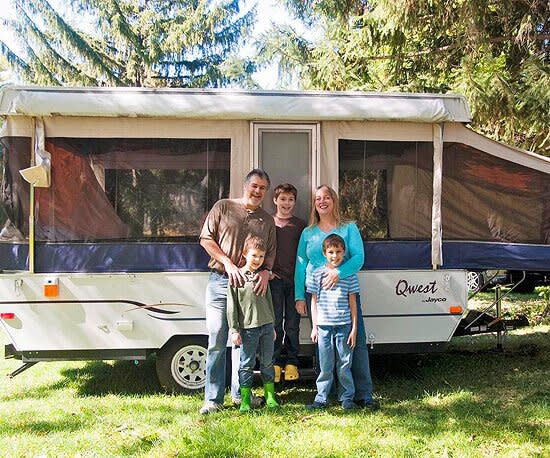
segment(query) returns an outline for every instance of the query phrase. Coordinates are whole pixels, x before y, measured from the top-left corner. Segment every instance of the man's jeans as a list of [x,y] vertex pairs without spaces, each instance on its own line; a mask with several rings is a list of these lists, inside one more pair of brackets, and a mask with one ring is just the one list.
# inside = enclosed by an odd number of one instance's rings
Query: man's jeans
[[[208,351],[206,367],[205,401],[210,401],[219,404],[223,404],[224,400],[226,369],[226,355],[228,339],[227,302],[228,277],[212,271],[209,278],[206,295],[206,324],[208,332]],[[232,373],[231,394],[233,398],[240,398],[238,383],[239,351],[235,349],[232,354]]]
[[[287,353],[286,364],[292,364],[298,367],[299,333],[300,316],[295,308],[294,289],[293,285],[286,282],[280,279],[276,278],[270,281],[270,286],[273,303],[275,320],[275,330],[277,334],[274,346],[273,362],[280,366],[284,365],[281,356],[281,352],[283,345],[283,336],[284,338],[284,345]],[[283,316],[284,318],[284,334],[283,331]]]
[[239,381],[241,387],[252,387],[254,375],[253,371],[256,363],[256,354],[259,353],[260,368],[263,384],[274,381],[273,357],[274,339],[274,330],[273,323],[269,323],[255,328],[243,329],[240,332],[242,341],[240,358]]
[[[360,296],[358,293],[356,296],[358,322],[357,331],[356,346],[353,351],[352,366],[351,370],[353,377],[355,389],[355,400],[360,401],[372,401],[373,386],[370,369],[366,333],[361,306]],[[308,314],[311,323],[311,294],[306,293],[306,299]]]
[[329,395],[334,381],[334,373],[336,368],[337,377],[340,386],[338,398],[340,402],[348,401],[352,402],[354,399],[354,383],[351,371],[351,367],[353,350],[347,343],[351,329],[351,324],[327,326],[323,325],[318,325],[318,340],[320,372],[316,382],[317,386],[317,394],[314,401],[324,404],[328,402]]

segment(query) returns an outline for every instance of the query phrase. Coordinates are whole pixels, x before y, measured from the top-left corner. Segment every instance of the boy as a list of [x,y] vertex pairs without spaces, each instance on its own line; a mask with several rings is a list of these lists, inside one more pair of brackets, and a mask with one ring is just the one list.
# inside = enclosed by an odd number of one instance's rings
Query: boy
[[240,356],[239,379],[241,397],[240,412],[248,412],[251,407],[251,391],[253,379],[253,372],[256,360],[256,354],[259,353],[261,374],[264,384],[264,391],[267,408],[273,408],[278,407],[274,392],[273,350],[274,346],[274,321],[273,306],[269,286],[265,296],[255,295],[253,280],[264,262],[266,251],[266,244],[262,239],[256,236],[250,236],[245,241],[243,252],[246,263],[241,272],[245,281],[243,286],[230,286],[228,290],[227,316],[232,342],[236,346],[241,346]]
[[311,340],[318,343],[320,372],[316,382],[317,386],[317,394],[313,403],[307,406],[310,409],[321,409],[327,406],[329,393],[334,380],[334,371],[335,367],[342,390],[339,400],[345,410],[357,408],[354,402],[354,385],[351,370],[353,348],[355,347],[357,330],[357,320],[356,295],[359,291],[359,285],[357,275],[353,275],[344,279],[340,279],[331,289],[323,289],[321,285],[323,276],[329,271],[338,267],[343,261],[346,247],[344,241],[339,235],[331,234],[323,240],[323,254],[327,261],[326,265],[321,267],[314,272],[312,284],[308,290],[312,295],[311,309],[312,321]]
[[[297,248],[301,233],[306,226],[306,222],[292,214],[296,203],[297,190],[292,184],[284,183],[277,186],[274,190],[273,201],[276,207],[276,212],[273,216],[275,221],[277,246],[275,262],[270,280],[270,285],[274,309],[276,338],[274,346],[274,355],[273,359],[275,375],[275,383],[279,382],[281,378],[282,367],[285,362],[281,356],[283,345],[286,351],[286,364],[284,368],[284,381],[299,380],[298,363],[299,335],[300,316],[295,308],[294,287],[294,274]],[[283,330],[283,317],[284,319],[284,333]]]

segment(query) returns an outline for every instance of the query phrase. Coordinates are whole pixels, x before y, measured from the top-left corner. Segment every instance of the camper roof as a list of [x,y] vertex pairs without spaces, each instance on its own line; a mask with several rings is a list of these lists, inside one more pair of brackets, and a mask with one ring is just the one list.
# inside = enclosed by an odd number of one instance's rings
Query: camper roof
[[450,122],[470,122],[472,118],[464,96],[452,94],[371,93],[363,92],[285,91],[255,91],[204,89],[89,88],[58,88],[7,86],[0,91],[0,115],[50,116],[141,117],[198,118],[208,119],[285,120],[353,120],[425,122],[429,123]]

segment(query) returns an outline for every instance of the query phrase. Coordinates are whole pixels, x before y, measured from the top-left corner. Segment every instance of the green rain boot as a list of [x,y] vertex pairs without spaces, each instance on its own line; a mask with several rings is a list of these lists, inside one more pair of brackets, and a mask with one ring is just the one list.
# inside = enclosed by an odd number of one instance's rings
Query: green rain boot
[[275,397],[275,387],[273,382],[269,382],[264,384],[264,392],[267,408],[272,409],[279,407],[279,405]]
[[241,400],[240,407],[240,412],[249,412],[251,408],[251,388],[249,387],[240,387]]

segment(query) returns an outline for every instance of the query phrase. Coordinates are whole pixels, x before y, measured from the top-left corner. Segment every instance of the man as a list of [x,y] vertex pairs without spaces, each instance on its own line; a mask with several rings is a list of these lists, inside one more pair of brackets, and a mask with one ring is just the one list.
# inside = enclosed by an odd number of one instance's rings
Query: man
[[[270,272],[273,266],[276,252],[276,236],[274,219],[260,207],[270,184],[269,176],[263,170],[254,169],[246,176],[243,188],[243,197],[235,199],[222,199],[215,204],[207,216],[200,235],[200,244],[211,257],[209,264],[211,270],[206,295],[206,323],[209,335],[206,373],[205,402],[200,412],[206,414],[220,409],[223,405],[225,387],[226,349],[228,339],[227,304],[227,285],[242,286],[245,281],[238,265],[241,261],[244,242],[249,235],[255,235],[266,241],[267,247],[263,270],[257,274],[254,290],[257,295],[266,295]],[[232,380],[231,393],[233,399],[240,399],[237,380]],[[238,368],[238,361],[233,361],[233,366]],[[233,352],[234,360],[237,353]],[[231,371],[234,378],[235,371]]]

